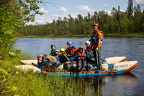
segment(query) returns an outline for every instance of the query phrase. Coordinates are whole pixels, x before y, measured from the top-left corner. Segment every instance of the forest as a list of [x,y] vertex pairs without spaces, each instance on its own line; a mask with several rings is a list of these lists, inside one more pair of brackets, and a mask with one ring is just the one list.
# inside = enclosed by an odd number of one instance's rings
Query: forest
[[111,15],[104,11],[94,12],[93,16],[89,13],[84,17],[80,14],[78,14],[76,18],[73,18],[70,13],[68,16],[63,18],[59,17],[58,20],[54,20],[52,21],[54,22],[41,25],[26,25],[27,22],[34,21],[36,13],[42,15],[43,13],[39,11],[40,7],[39,8],[38,4],[45,4],[44,0],[0,0],[0,50],[0,59],[4,59],[6,55],[7,56],[12,55],[12,56],[15,54],[15,50],[13,50],[13,47],[16,41],[16,38],[21,37],[32,36],[30,37],[41,36],[51,36],[49,37],[56,36],[62,36],[66,37],[76,35],[90,36],[92,29],[91,25],[95,22],[99,24],[99,30],[103,31],[105,35],[106,34],[114,34],[112,33],[119,34],[132,34],[130,33],[143,34],[144,32],[144,9],[141,9],[140,5],[134,6],[133,4],[133,0],[128,0],[128,5],[127,9],[124,13],[120,10],[120,6],[117,7],[119,8],[112,8],[111,13]]
[[84,17],[80,14],[78,14],[76,18],[73,18],[70,13],[68,16],[63,18],[59,17],[58,20],[54,20],[52,21],[54,22],[45,24],[39,25],[28,25],[24,27],[22,33],[21,31],[20,36],[54,36],[58,35],[63,36],[78,35],[82,35],[86,36],[91,34],[92,32],[92,24],[96,22],[97,23],[99,24],[99,29],[105,33],[105,34],[118,33],[125,34],[136,33],[140,33],[140,34],[144,33],[144,9],[142,10],[140,6],[141,5],[133,6],[133,0],[128,0],[128,6],[126,11],[124,12],[120,10],[120,6],[117,7],[119,8],[115,8],[113,7],[111,11],[111,15],[104,11],[94,12],[94,14],[92,16],[89,12],[86,17],[85,15]]
[[[66,96],[76,96],[80,95],[79,92],[75,92],[79,87],[72,86],[67,82],[71,82],[73,86],[77,83],[69,81],[69,79],[65,79],[58,77],[44,78],[46,76],[34,75],[31,69],[28,72],[17,70],[13,67],[16,65],[20,65],[20,60],[32,60],[31,55],[23,53],[19,50],[14,50],[15,43],[18,37],[27,36],[55,36],[59,35],[63,36],[65,35],[69,36],[76,35],[90,35],[92,30],[91,25],[95,22],[99,24],[99,29],[105,33],[103,34],[113,33],[120,34],[118,33],[131,34],[129,33],[144,34],[144,9],[141,9],[140,5],[133,6],[133,0],[128,0],[128,6],[126,12],[120,11],[120,6],[117,8],[112,8],[112,14],[108,15],[105,11],[95,12],[94,11],[94,15],[88,14],[84,17],[80,14],[77,15],[77,18],[73,18],[69,13],[68,17],[60,18],[59,16],[58,20],[52,20],[54,22],[41,25],[26,25],[27,22],[34,21],[35,15],[39,14],[42,15],[43,13],[39,11],[40,7],[38,6],[39,2],[44,4],[44,1],[51,1],[49,0],[0,0],[0,96],[63,96],[64,92]],[[68,90],[68,94],[67,91],[65,91]],[[78,81],[81,82],[83,81]]]

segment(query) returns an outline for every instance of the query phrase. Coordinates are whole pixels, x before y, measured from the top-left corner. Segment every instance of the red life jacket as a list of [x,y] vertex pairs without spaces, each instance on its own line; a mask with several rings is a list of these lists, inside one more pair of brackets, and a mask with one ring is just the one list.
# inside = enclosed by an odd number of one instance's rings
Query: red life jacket
[[68,55],[71,54],[71,48],[72,50],[71,45],[70,47],[66,49],[66,52]]
[[72,51],[71,49],[71,54],[70,55],[72,56],[77,52],[78,48],[76,48]]
[[78,52],[77,51],[78,55],[77,59],[85,59],[84,56],[84,52],[80,53],[82,52]]

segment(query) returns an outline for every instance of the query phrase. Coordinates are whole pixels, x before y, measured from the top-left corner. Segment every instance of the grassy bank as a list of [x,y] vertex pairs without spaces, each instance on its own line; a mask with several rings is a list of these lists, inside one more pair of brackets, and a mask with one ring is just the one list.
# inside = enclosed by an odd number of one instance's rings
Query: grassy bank
[[[107,37],[119,37],[126,38],[135,37],[140,38],[144,38],[144,34],[142,33],[133,33],[129,34],[128,32],[128,34],[120,33],[112,33],[110,34],[104,33],[104,36]],[[28,36],[20,36],[20,38],[32,38],[45,37],[67,37],[65,38],[70,37],[90,37],[91,35],[92,34],[84,35],[75,35],[72,34],[68,35],[55,35],[41,36],[34,36],[36,35]]]
[[128,38],[135,37],[140,38],[144,38],[144,34],[142,33],[133,33],[129,34],[128,32],[128,34],[120,33],[113,33],[111,34],[105,34],[106,37],[121,37]]
[[68,78],[64,78],[56,76],[55,77],[51,76],[45,76],[42,74],[35,74],[30,70],[25,72],[23,71],[17,70],[13,67],[16,65],[20,65],[19,61],[23,59],[31,59],[31,57],[29,55],[25,54],[19,54],[19,55],[15,57],[7,58],[4,60],[0,60],[0,96],[77,96],[84,93],[83,90],[83,86],[87,86],[88,89],[89,84],[85,83],[81,83],[84,82],[84,79],[79,79],[77,80]]

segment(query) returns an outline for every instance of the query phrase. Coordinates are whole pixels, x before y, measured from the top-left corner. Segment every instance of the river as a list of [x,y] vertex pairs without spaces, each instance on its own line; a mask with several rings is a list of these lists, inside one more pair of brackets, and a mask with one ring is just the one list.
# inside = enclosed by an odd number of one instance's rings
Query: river
[[[144,90],[143,92],[144,86],[144,63],[143,65],[144,57],[144,38],[113,38],[105,37],[103,41],[102,54],[102,55],[106,57],[121,56],[126,56],[128,61],[135,60],[137,60],[139,63],[137,67],[130,72],[131,73],[121,75],[105,76],[87,77],[85,78],[85,82],[91,83],[92,87],[91,88],[91,94],[94,94],[91,96],[144,96]],[[50,50],[50,45],[53,44],[55,44],[57,48],[66,48],[66,44],[68,40],[69,41],[73,42],[73,44],[77,46],[77,47],[82,46],[85,48],[84,42],[87,40],[89,40],[89,38],[17,38],[16,44],[15,44],[14,48],[23,51],[21,52],[26,52],[30,53],[33,59],[36,59],[36,56],[39,54],[49,54],[51,49]],[[87,96],[88,96],[87,93],[88,92],[83,92],[84,94],[82,95]]]

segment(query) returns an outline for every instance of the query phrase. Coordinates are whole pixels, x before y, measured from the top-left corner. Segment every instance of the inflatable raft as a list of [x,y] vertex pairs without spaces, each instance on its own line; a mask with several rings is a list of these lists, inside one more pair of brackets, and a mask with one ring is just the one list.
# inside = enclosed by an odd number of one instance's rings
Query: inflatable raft
[[125,62],[120,62],[108,65],[112,67],[111,69],[107,71],[95,70],[87,71],[83,71],[75,73],[71,72],[52,72],[42,71],[43,74],[55,76],[88,76],[103,75],[110,75],[123,74],[129,72],[133,69],[138,65],[138,61],[123,61]]
[[[122,74],[127,73],[131,71],[133,69],[138,65],[138,61],[122,61],[124,62],[119,62],[111,64],[107,64],[109,68],[109,70],[96,70],[94,69],[90,71],[86,71],[74,72],[63,71],[59,72],[54,72],[40,71],[42,70],[34,66],[30,65],[22,65],[14,66],[18,69],[23,70],[25,71],[29,69],[33,69],[33,71],[37,73],[37,72],[40,73],[47,75],[58,76],[88,76],[103,75],[111,75]],[[102,66],[103,68],[103,65]]]
[[[110,57],[106,58],[107,63],[110,64],[120,62],[122,62],[126,60],[126,57],[124,56],[121,56],[117,57]],[[25,65],[31,65],[32,63],[37,64],[37,60],[20,60],[20,64],[21,63]]]

